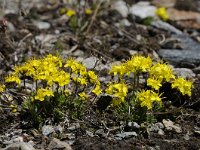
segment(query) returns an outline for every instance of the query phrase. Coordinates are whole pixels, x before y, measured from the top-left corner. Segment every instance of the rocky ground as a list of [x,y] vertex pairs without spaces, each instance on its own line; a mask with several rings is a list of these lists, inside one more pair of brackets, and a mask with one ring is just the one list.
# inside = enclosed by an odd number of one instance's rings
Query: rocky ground
[[[44,56],[49,53],[58,54],[58,53],[64,57],[72,56],[83,63],[88,69],[95,68],[99,72],[101,82],[107,82],[111,79],[103,73],[109,69],[111,65],[127,59],[132,55],[137,53],[145,55],[149,55],[155,60],[163,59],[172,65],[176,74],[183,77],[194,80],[194,87],[191,99],[180,99],[180,102],[172,103],[165,112],[158,112],[154,114],[157,120],[149,124],[143,124],[135,122],[115,122],[110,115],[104,123],[101,117],[97,118],[91,114],[82,120],[77,120],[71,121],[66,118],[63,122],[52,124],[49,120],[38,129],[28,126],[26,121],[17,114],[13,113],[3,114],[0,115],[0,147],[4,150],[19,149],[23,150],[48,149],[64,149],[68,150],[73,149],[89,149],[100,150],[121,149],[170,150],[174,149],[181,150],[200,150],[200,96],[199,92],[200,74],[200,2],[193,0],[186,0],[182,1],[174,0],[155,0],[142,2],[125,0],[126,2],[121,0],[102,3],[97,15],[93,15],[90,27],[85,30],[82,34],[77,34],[69,28],[67,23],[69,19],[66,15],[60,15],[59,10],[63,5],[62,1],[50,0],[47,1],[43,0],[37,1],[20,0],[8,1],[0,0],[1,9],[0,16],[0,72],[1,76],[9,72],[13,66],[21,63],[34,56]],[[154,12],[158,6],[163,6],[167,8],[169,16],[169,21],[162,21]],[[12,100],[17,97],[11,97]],[[166,91],[170,95],[170,91]],[[109,114],[105,113],[105,117]]]

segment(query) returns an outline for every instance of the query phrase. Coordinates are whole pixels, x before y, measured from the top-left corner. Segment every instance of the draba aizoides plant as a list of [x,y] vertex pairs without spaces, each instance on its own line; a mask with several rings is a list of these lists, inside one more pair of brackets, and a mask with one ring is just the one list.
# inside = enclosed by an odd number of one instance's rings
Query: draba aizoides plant
[[[106,93],[114,96],[111,106],[120,106],[116,109],[117,111],[116,115],[125,114],[126,119],[130,118],[134,119],[138,118],[141,120],[145,120],[146,116],[149,112],[152,112],[154,108],[162,107],[162,93],[159,91],[163,84],[167,82],[171,84],[171,88],[177,89],[183,95],[191,96],[192,82],[180,77],[175,76],[172,69],[168,64],[162,61],[156,62],[158,63],[153,63],[151,58],[138,55],[135,55],[125,62],[117,65],[112,66],[110,70],[110,74],[112,74],[116,77],[118,81],[111,83],[106,90]],[[146,88],[138,83],[143,74],[145,74],[146,84]],[[130,92],[128,94],[128,88]],[[140,115],[144,114],[144,116]]]
[[32,84],[36,87],[32,89],[28,100],[25,100],[23,104],[23,109],[26,113],[30,113],[35,123],[40,123],[49,117],[54,117],[54,119],[58,119],[67,114],[71,117],[79,118],[83,113],[84,107],[86,107],[90,95],[94,95],[98,96],[101,92],[100,83],[97,76],[94,71],[88,70],[80,63],[71,58],[64,60],[61,58],[50,54],[45,57],[37,59],[30,59],[25,63],[21,65],[17,66],[13,68],[13,72],[5,77],[5,83],[14,83],[19,86],[17,87],[26,89],[26,83],[32,81]]
[[[8,91],[10,86],[16,85],[16,90],[23,90],[27,91],[28,88],[27,83],[32,83],[31,91],[23,101],[21,110],[20,105],[16,105],[9,103],[8,106],[13,112],[17,111],[26,114],[26,116],[30,116],[34,124],[38,125],[43,122],[48,118],[53,118],[56,122],[67,115],[69,118],[74,119],[81,118],[86,110],[92,105],[97,96],[110,96],[112,99],[109,105],[106,109],[114,110],[115,116],[126,121],[130,120],[136,120],[142,122],[147,120],[149,114],[155,110],[163,107],[162,102],[163,97],[160,89],[164,83],[170,83],[172,89],[177,89],[183,95],[191,96],[192,82],[180,77],[175,76],[172,69],[168,64],[161,61],[154,63],[150,57],[146,57],[139,55],[134,55],[128,60],[117,65],[112,66],[108,73],[115,77],[111,82],[102,87],[97,75],[95,74],[94,70],[87,70],[84,65],[72,58],[66,60],[50,54],[43,58],[34,58],[29,60],[23,64],[14,67],[13,72],[5,77],[5,81],[6,85],[0,85],[0,92],[2,93]],[[141,78],[145,79],[144,83],[139,82]]]

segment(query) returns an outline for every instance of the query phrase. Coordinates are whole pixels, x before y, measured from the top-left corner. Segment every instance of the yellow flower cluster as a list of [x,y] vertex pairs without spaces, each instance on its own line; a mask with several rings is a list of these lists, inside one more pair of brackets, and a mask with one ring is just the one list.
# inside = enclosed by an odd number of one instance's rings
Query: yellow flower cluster
[[68,9],[70,10],[67,10],[66,14],[68,17],[72,17],[72,16],[76,15],[76,11],[72,9]]
[[112,67],[110,71],[110,73],[114,73],[112,74],[116,75],[118,74],[121,78],[124,75],[130,75],[130,73],[136,73],[136,74],[138,73],[145,72],[149,70],[152,64],[152,61],[150,57],[146,57],[137,55],[133,56],[131,56],[133,57],[129,60],[121,64],[113,66]]
[[154,102],[160,102],[161,104],[161,100],[160,95],[159,95],[153,91],[151,90],[143,90],[141,91],[137,94],[138,101],[139,100],[141,102],[141,106],[144,107],[144,106],[147,107],[148,111],[150,109],[152,109],[153,103]]
[[[51,88],[55,85],[59,85],[59,88],[64,87],[65,91],[63,91],[69,95],[70,91],[66,89],[67,85],[68,85],[72,82],[74,82],[79,85],[88,86],[86,85],[90,84],[91,88],[93,84],[95,87],[92,92],[98,96],[101,92],[100,83],[98,79],[98,76],[92,71],[87,71],[87,69],[80,63],[76,61],[72,58],[68,59],[64,65],[64,61],[60,58],[56,56],[50,54],[45,57],[46,58],[34,59],[28,60],[25,64],[14,67],[14,72],[13,72],[5,78],[5,82],[14,82],[20,85],[22,76],[23,77],[29,77],[33,79],[35,81],[43,83],[47,83],[44,89],[42,88],[37,89],[35,99],[38,100],[43,101],[46,95],[47,96],[53,96],[53,88]],[[86,99],[86,96],[82,93],[83,94],[77,94],[81,97],[85,97]],[[67,68],[68,72],[66,70]]]
[[161,7],[157,9],[156,12],[156,13],[162,20],[166,21],[170,18],[169,17],[167,13],[167,11],[165,7]]
[[172,82],[172,88],[176,88],[179,89],[180,92],[184,95],[192,96],[191,95],[192,82],[188,81],[187,82],[184,78],[180,77],[176,79]]
[[153,89],[158,90],[162,85],[161,83],[164,81],[170,82],[171,80],[175,78],[175,74],[174,76],[173,71],[171,67],[167,64],[162,62],[159,62],[155,64],[150,68],[149,75],[149,77],[147,81],[147,85],[153,88]]
[[53,91],[49,89],[45,88],[47,89],[39,88],[37,91],[36,95],[35,96],[36,101],[37,100],[44,101],[45,97],[48,96],[46,97],[54,96]]
[[112,99],[112,104],[113,106],[117,106],[123,102],[124,102],[126,96],[128,92],[128,88],[126,84],[122,82],[120,83],[115,83],[111,84],[107,87],[105,91],[106,91],[106,95],[107,94],[114,96],[113,101]]
[[[149,109],[153,108],[152,107],[153,101],[160,101],[159,97],[153,90],[157,91],[159,91],[160,88],[164,82],[168,82],[172,83],[172,88],[176,88],[184,95],[186,95],[191,96],[192,82],[188,81],[184,80],[186,79],[180,78],[176,79],[172,69],[168,64],[161,61],[154,64],[152,62],[151,58],[137,55],[135,55],[129,60],[125,62],[118,65],[112,66],[110,70],[110,73],[114,73],[112,74],[117,75],[122,79],[124,75],[130,75],[130,73],[134,73],[137,77],[141,73],[146,72],[148,75],[147,82],[147,86],[151,87],[153,89],[151,92],[151,90],[143,91],[139,93],[138,98],[141,102],[141,106],[145,106]],[[114,88],[114,85],[110,85],[106,92],[109,94],[113,94],[111,91],[117,88]],[[118,103],[115,102],[115,104],[119,104],[125,99],[123,99]],[[114,95],[118,92],[121,93],[117,90],[115,90]]]
[[10,83],[17,83],[19,86],[21,82],[20,78],[14,75],[9,75],[5,77],[5,82]]

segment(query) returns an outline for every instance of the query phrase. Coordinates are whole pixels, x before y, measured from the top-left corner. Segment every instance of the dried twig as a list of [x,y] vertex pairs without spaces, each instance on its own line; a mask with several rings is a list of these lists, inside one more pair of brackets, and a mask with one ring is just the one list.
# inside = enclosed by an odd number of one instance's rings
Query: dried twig
[[91,20],[87,28],[86,33],[87,34],[90,30],[92,25],[96,18],[98,12],[102,3],[103,2],[99,2],[95,10]]

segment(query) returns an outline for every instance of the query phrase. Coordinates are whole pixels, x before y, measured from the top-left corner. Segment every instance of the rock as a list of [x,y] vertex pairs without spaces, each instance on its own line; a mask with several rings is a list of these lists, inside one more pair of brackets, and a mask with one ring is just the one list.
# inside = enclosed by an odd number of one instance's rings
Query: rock
[[[192,63],[186,62],[180,62],[179,64],[180,68],[187,68],[192,69],[196,67],[196,65]],[[194,72],[194,71],[193,70],[193,72]]]
[[169,131],[173,131],[177,133],[181,133],[182,131],[181,127],[179,125],[175,125],[174,122],[170,121],[172,120],[166,119],[168,120],[164,119],[162,120],[164,121],[162,121],[166,130]]
[[190,139],[190,135],[189,130],[186,135],[184,137],[185,140],[189,140]]
[[175,68],[174,70],[174,74],[181,77],[185,78],[189,78],[190,79],[195,77],[195,75],[191,69],[183,68]]
[[97,129],[99,130],[95,131],[95,134],[101,137],[105,137],[103,138],[107,137],[107,136],[104,131],[104,129]]
[[196,19],[200,18],[200,13],[196,12],[188,11],[179,10],[172,8],[171,8],[167,10],[170,20],[176,21],[183,20],[198,20]]
[[87,58],[82,61],[83,65],[88,69],[92,69],[95,68],[95,67],[98,63],[98,58],[93,56],[88,58]]
[[7,146],[6,148],[2,149],[3,150],[35,150],[35,149],[31,144],[23,142],[18,142],[20,143],[13,143]]
[[128,26],[126,27],[131,26],[131,23],[126,19],[124,19],[120,21],[120,25],[123,26]]
[[45,136],[47,136],[54,132],[54,128],[52,126],[48,125],[44,125],[42,128],[42,134]]
[[191,11],[178,10],[173,8],[169,8],[171,9],[168,9],[168,13],[170,20],[176,21],[176,24],[181,27],[183,28],[196,29],[200,29],[200,24],[199,20],[200,16],[200,13]]
[[132,137],[136,137],[137,135],[137,133],[135,132],[122,132],[124,133],[120,133],[115,135],[116,139],[123,139]]
[[128,11],[129,13],[128,8],[125,2],[121,0],[120,0],[118,1],[117,1],[112,5],[112,9],[115,10],[117,10],[122,16],[122,17],[126,18],[128,15]]
[[68,150],[72,150],[72,148],[68,143],[58,140],[60,139],[53,138],[48,146],[48,149],[52,150],[53,149],[57,149]]
[[7,22],[7,27],[10,32],[15,32],[16,30],[15,26],[10,22]]
[[63,133],[64,128],[60,125],[59,125],[54,128],[54,129],[56,133]]
[[169,7],[173,7],[175,5],[176,1],[177,0],[153,0],[152,3],[154,5],[158,7],[164,7],[168,8]]
[[91,132],[87,130],[86,129],[86,134],[90,137],[94,137],[94,134]]
[[149,2],[145,2],[141,1],[143,2],[139,2],[131,7],[130,8],[130,13],[131,15],[139,17],[140,19],[144,19],[148,17],[154,17],[156,16],[156,12],[155,14],[157,8],[154,6],[150,5],[150,4]]
[[72,55],[76,57],[84,56],[84,52],[80,50],[76,50]]
[[154,124],[160,129],[164,129],[164,125],[160,122]]
[[128,127],[131,127],[133,129],[139,129],[140,127],[140,125],[136,122],[128,122]]
[[200,74],[200,66],[199,66],[193,69],[193,71],[194,73],[199,74]]
[[200,13],[200,1],[198,0],[184,0],[184,2],[182,1],[176,0],[175,7],[176,8],[180,10],[195,11],[199,11]]
[[156,134],[159,130],[159,128],[156,124],[152,124],[149,130],[151,132],[155,132]]
[[67,130],[73,131],[79,128],[80,128],[80,124],[78,123],[73,123],[69,128],[68,126]]
[[198,127],[194,127],[194,128],[193,132],[197,135],[199,136],[200,134],[200,128]]
[[175,66],[178,67],[181,62],[195,64],[193,65],[199,66],[200,64],[200,52],[199,54],[200,48],[200,44],[195,41],[186,35],[185,34],[181,34],[177,35],[171,35],[179,40],[183,49],[179,50],[180,49],[162,49],[158,51],[159,56],[165,60],[169,62]]
[[200,54],[198,50],[194,51],[186,50],[170,49],[162,49],[158,51],[159,56],[163,59],[171,63],[172,65],[179,66],[180,61],[181,62],[185,62],[192,63],[196,65],[200,65]]
[[161,129],[159,129],[158,132],[159,135],[164,135],[165,134],[163,130]]
[[159,20],[155,21],[154,21],[150,24],[153,26],[159,29],[161,29],[167,31],[171,33],[179,34],[183,34],[183,32],[173,26],[166,22]]
[[37,28],[41,30],[45,30],[49,29],[51,25],[49,24],[51,23],[39,21],[36,21],[32,23],[37,27]]
[[21,145],[21,149],[19,150],[35,150],[35,149],[32,145],[28,143],[22,142]]

